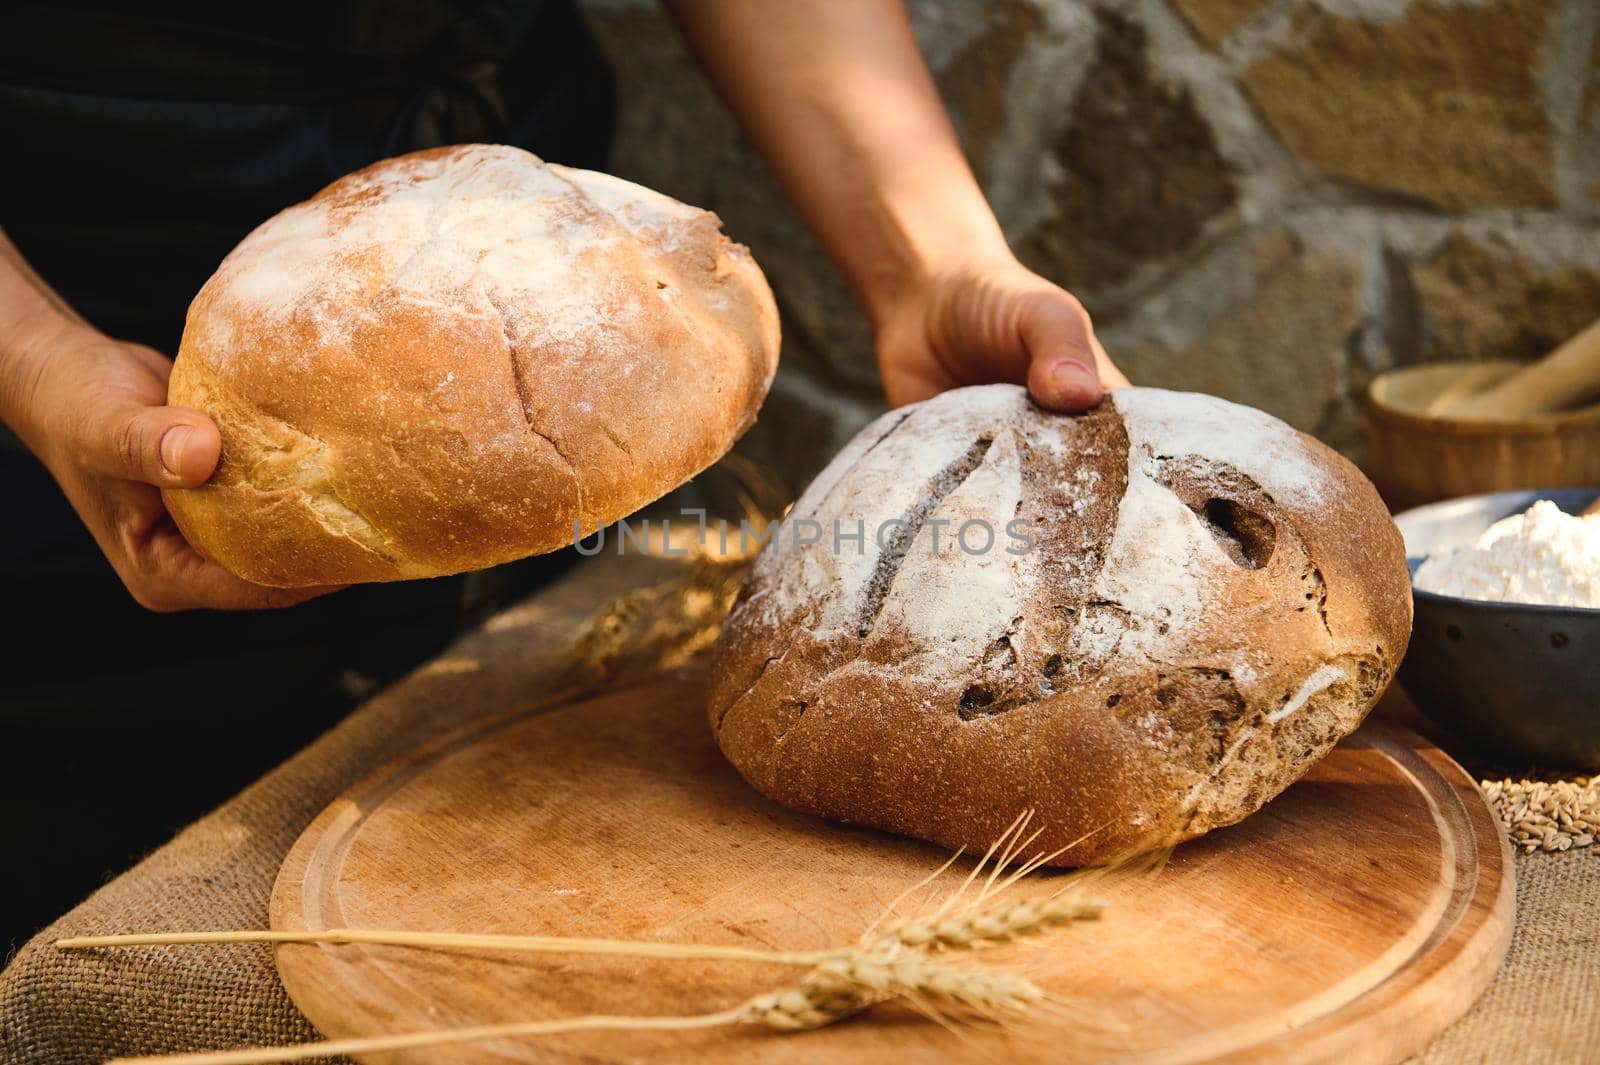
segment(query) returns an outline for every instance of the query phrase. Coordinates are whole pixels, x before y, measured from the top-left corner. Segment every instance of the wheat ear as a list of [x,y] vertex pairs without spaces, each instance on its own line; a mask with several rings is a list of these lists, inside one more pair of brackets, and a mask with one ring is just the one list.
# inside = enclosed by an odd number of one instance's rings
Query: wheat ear
[[[1037,933],[1052,926],[1099,918],[1103,904],[1081,897],[1075,890],[1066,887],[1047,897],[1014,900],[998,906],[993,901],[1028,876],[1087,838],[1091,832],[1050,853],[1040,853],[1019,862],[1020,855],[1043,830],[1024,835],[1034,813],[1030,808],[1018,816],[977,863],[964,882],[929,915],[889,922],[878,935],[911,947],[968,947],[985,942],[999,942]],[[989,864],[993,862],[975,898],[967,899],[967,894]],[[891,912],[905,895],[889,905]],[[1001,876],[1014,863],[1016,867],[1007,875]],[[873,928],[885,920],[881,916]]]
[[1073,895],[1061,894],[1038,899],[1021,899],[1002,905],[938,918],[891,924],[884,933],[909,946],[968,947],[980,942],[998,942],[1038,933],[1049,927],[1098,918],[1103,910],[1102,904]]

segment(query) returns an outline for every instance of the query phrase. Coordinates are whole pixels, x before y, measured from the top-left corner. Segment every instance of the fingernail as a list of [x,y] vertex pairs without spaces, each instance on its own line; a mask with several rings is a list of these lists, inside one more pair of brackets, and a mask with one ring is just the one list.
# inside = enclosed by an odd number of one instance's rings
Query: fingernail
[[167,473],[175,477],[181,476],[181,463],[185,444],[192,431],[191,427],[183,425],[171,427],[163,436],[160,443],[161,462]]
[[1073,359],[1062,359],[1056,362],[1052,370],[1052,377],[1057,384],[1065,388],[1077,388],[1085,385],[1097,387],[1098,377],[1086,363]]

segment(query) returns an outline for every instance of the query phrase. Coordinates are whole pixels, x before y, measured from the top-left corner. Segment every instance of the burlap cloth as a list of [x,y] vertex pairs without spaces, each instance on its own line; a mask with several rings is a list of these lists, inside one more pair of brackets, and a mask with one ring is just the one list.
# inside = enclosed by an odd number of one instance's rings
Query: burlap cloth
[[[112,1056],[313,1040],[318,1035],[284,994],[268,948],[250,946],[61,952],[48,945],[57,937],[126,931],[265,927],[270,890],[285,853],[314,815],[361,776],[428,736],[481,714],[503,712],[681,660],[705,647],[730,596],[737,568],[716,563],[609,557],[592,561],[524,604],[499,615],[435,661],[366,704],[324,737],[86,900],[23,948],[0,976],[0,1063],[90,1064]],[[1517,858],[1518,910],[1513,943],[1501,973],[1474,1008],[1413,1061],[1420,1063],[1600,1062],[1600,847],[1557,854],[1534,854]]]

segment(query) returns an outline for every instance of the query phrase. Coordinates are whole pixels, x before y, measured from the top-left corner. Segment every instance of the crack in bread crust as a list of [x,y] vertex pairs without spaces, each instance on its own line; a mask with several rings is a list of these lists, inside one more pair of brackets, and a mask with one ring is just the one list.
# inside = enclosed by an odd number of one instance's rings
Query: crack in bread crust
[[[268,493],[293,492],[329,533],[352,541],[391,565],[400,566],[397,549],[388,536],[345,498],[327,467],[332,448],[324,441],[258,409],[249,434],[237,434],[226,450],[217,475],[222,481]],[[210,368],[193,361],[186,369],[187,386],[198,393],[196,405],[212,411],[242,405],[243,401],[221,382]],[[267,436],[263,423],[282,438],[274,441]]]
[[723,706],[714,723],[713,730],[720,732],[729,713],[755,688],[772,664],[781,660],[782,655],[773,655],[765,658],[754,677],[745,685],[739,695],[730,700]]
[[573,481],[575,497],[575,510],[579,521],[586,524],[585,499],[583,480],[578,469],[553,436],[542,431],[537,425],[533,393],[525,377],[516,343],[513,337],[510,313],[501,296],[489,286],[482,286],[480,290],[499,316],[501,331],[507,354],[511,377],[518,403],[529,433],[545,441],[566,466]]
[[[1220,757],[1211,763],[1209,772],[1189,789],[1170,833],[1174,843],[1238,821],[1301,775],[1324,749],[1360,724],[1361,709],[1377,698],[1382,689],[1381,679],[1388,671],[1382,656],[1351,654],[1338,656],[1295,681],[1279,698],[1280,709],[1269,714],[1262,711],[1236,719]],[[1335,726],[1322,725],[1325,734],[1313,743],[1297,743],[1292,739],[1299,723],[1317,714],[1306,714],[1308,708],[1334,718]],[[1229,792],[1244,792],[1246,801],[1230,811],[1222,797]],[[1254,759],[1243,757],[1254,749]]]

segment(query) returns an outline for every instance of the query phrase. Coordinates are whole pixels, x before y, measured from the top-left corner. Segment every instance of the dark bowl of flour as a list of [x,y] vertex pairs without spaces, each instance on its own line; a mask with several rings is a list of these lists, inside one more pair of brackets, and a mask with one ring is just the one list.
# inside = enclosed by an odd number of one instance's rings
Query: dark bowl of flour
[[1578,514],[1600,495],[1600,487],[1505,492],[1464,497],[1418,507],[1397,516],[1413,578],[1414,632],[1398,679],[1428,716],[1499,764],[1600,770],[1600,609],[1582,606],[1499,601],[1431,591],[1416,587],[1417,570],[1429,559],[1471,546],[1495,523],[1528,510],[1537,500],[1549,500],[1567,514]]

